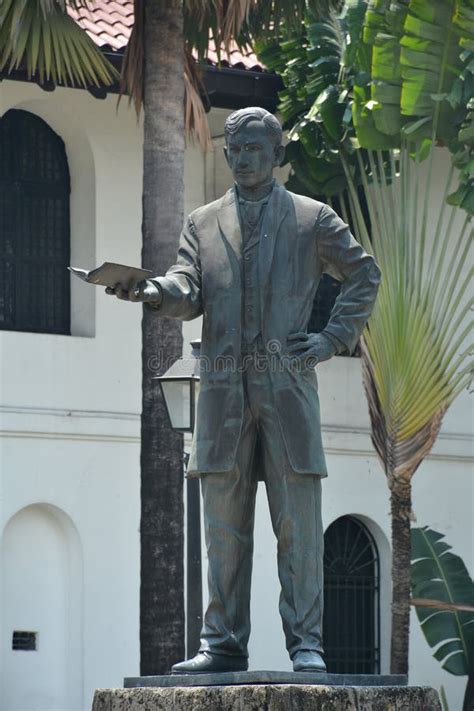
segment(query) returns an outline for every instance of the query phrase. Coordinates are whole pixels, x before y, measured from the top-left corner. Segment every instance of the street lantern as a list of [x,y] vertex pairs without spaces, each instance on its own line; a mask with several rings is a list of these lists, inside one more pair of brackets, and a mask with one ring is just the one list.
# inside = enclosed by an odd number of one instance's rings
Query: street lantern
[[[202,572],[201,549],[201,525],[199,479],[189,477],[186,481],[186,657],[192,657],[198,652],[200,644],[200,635],[202,624]],[[173,430],[186,433],[194,433],[196,406],[199,393],[200,380],[199,371],[200,340],[191,341],[192,351],[191,356],[179,358],[163,375],[153,378],[159,381],[170,424]]]
[[160,384],[171,427],[175,431],[192,433],[194,429],[196,404],[199,393],[199,358],[200,340],[191,341],[192,351],[191,356],[179,358],[164,374],[155,378]]

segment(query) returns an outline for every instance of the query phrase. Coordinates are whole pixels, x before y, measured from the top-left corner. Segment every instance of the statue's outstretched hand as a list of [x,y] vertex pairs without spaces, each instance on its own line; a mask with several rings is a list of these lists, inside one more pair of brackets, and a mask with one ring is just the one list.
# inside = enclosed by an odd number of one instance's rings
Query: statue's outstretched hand
[[302,332],[288,335],[288,343],[287,352],[290,356],[295,357],[302,366],[306,368],[314,367],[319,363],[328,360],[337,353],[337,349],[331,340],[322,333],[306,333]]
[[136,302],[146,302],[161,303],[161,293],[159,288],[154,283],[149,280],[144,280],[131,285],[130,289],[124,289],[122,285],[118,284],[113,288],[107,287],[105,291],[110,295],[115,295],[118,299]]

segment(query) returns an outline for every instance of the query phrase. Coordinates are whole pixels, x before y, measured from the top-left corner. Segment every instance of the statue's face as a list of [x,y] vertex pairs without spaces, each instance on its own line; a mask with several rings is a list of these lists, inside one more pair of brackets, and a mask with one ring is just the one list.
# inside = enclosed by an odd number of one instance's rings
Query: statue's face
[[273,169],[281,163],[284,147],[276,147],[269,137],[268,130],[262,122],[255,120],[248,123],[233,135],[228,135],[225,149],[224,149],[228,164],[232,171],[234,179],[238,185],[248,189],[256,188],[270,181],[272,177]]

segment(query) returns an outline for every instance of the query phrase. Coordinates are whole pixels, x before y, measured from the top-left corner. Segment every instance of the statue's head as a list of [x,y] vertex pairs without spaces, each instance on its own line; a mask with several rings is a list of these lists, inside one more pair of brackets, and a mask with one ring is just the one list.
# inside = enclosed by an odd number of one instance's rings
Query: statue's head
[[282,129],[280,123],[273,114],[259,107],[251,107],[236,111],[229,115],[225,123],[225,138],[226,144],[224,150],[228,164],[238,185],[248,189],[257,188],[271,180],[273,169],[281,164],[284,156],[284,148],[282,144]]

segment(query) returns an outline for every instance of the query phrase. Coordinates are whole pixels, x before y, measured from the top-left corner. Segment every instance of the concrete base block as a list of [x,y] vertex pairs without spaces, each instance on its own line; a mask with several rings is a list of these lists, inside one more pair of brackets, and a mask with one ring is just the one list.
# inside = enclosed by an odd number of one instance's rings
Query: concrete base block
[[255,685],[188,687],[146,687],[123,689],[100,689],[96,691],[92,711],[361,711],[442,711],[437,691],[427,687],[354,687],[314,685]]

